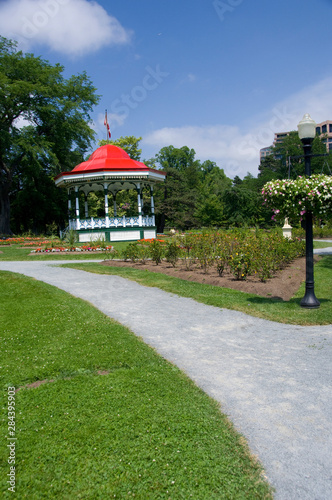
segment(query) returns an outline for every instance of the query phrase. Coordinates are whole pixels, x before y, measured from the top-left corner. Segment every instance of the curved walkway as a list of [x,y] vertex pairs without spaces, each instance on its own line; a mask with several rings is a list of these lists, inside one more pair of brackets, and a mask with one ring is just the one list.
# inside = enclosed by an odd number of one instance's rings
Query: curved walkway
[[332,438],[331,366],[332,354],[332,326],[305,327],[281,324],[254,318],[239,312],[212,307],[153,288],[148,288],[116,276],[98,275],[56,266],[62,262],[33,262],[0,262],[0,269],[21,273],[53,285],[90,302],[107,315],[124,324],[167,359],[186,372],[199,386],[220,403],[222,411],[229,416],[237,428],[248,440],[251,450],[261,461],[271,484],[276,488],[275,499],[290,500],[327,500],[332,498]]

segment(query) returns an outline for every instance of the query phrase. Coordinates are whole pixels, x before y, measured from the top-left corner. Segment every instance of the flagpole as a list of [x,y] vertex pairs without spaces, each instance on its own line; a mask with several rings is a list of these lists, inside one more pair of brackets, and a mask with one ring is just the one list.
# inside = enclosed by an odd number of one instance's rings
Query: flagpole
[[105,115],[104,124],[106,127],[106,141],[110,141],[109,140],[111,137],[110,127],[109,126],[107,114],[107,109],[105,109]]

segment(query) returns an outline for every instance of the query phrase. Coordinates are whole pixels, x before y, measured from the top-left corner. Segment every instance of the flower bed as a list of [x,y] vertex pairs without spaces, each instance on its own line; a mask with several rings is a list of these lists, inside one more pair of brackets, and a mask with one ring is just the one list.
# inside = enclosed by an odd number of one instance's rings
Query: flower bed
[[66,252],[99,252],[112,251],[114,246],[102,244],[99,242],[92,243],[88,245],[77,246],[72,244],[61,241],[58,237],[53,237],[48,238],[42,237],[13,237],[11,238],[7,238],[0,240],[0,245],[12,245],[17,244],[23,247],[37,247],[32,249],[31,248],[31,253],[43,253]]
[[5,238],[0,240],[0,245],[6,245],[19,244],[25,247],[33,246],[48,245],[56,243],[54,242],[60,243],[60,240],[57,238],[52,238],[48,239],[44,237],[8,237],[10,238]]
[[84,245],[80,247],[51,247],[53,248],[47,247],[45,248],[39,247],[31,251],[31,253],[47,253],[68,252],[100,252],[111,251],[113,250],[113,246],[107,246],[103,248],[102,247],[94,246],[90,246]]
[[300,239],[290,240],[283,237],[281,231],[266,232],[262,231],[238,230],[231,231],[207,232],[200,234],[188,233],[170,238],[167,242],[155,240],[130,243],[123,252],[112,252],[111,258],[121,257],[125,260],[144,263],[149,258],[158,265],[163,258],[175,268],[179,259],[184,262],[187,270],[191,270],[193,266],[199,264],[204,273],[208,273],[211,267],[216,266],[220,277],[226,269],[231,272],[236,280],[245,280],[248,276],[255,275],[262,281],[271,278],[279,270],[284,268],[295,259],[304,255],[306,245]]

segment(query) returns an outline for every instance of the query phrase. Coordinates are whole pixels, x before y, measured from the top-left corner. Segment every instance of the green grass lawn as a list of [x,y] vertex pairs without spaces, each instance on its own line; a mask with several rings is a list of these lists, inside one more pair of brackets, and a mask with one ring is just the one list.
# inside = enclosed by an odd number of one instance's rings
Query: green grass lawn
[[[16,393],[16,497],[32,499],[78,498],[93,499],[120,498],[157,499],[271,499],[270,488],[262,478],[261,468],[250,455],[244,440],[221,412],[217,404],[198,388],[177,368],[158,355],[127,329],[104,315],[89,304],[47,284],[10,272],[0,272],[2,326],[2,347],[0,357],[2,395],[0,480],[2,496],[9,499],[13,494],[7,490],[8,459],[7,436],[7,390],[9,386],[21,387],[38,380],[54,380],[33,389],[24,388]],[[106,375],[98,375],[98,370],[106,371]]]
[[318,248],[316,249],[323,248],[332,247],[332,243],[323,240],[319,241],[317,241],[317,240],[313,242],[314,248]]
[[158,288],[184,297],[188,297],[208,305],[237,310],[255,316],[274,321],[292,324],[307,325],[320,325],[332,323],[332,256],[324,256],[315,266],[315,293],[321,304],[320,309],[310,310],[300,308],[300,301],[306,291],[303,283],[293,298],[289,301],[261,297],[257,295],[240,292],[235,290],[197,283],[171,277],[158,273],[135,269],[104,266],[97,263],[73,264],[68,266],[87,271],[103,274],[114,274],[129,279],[134,280],[143,285]]

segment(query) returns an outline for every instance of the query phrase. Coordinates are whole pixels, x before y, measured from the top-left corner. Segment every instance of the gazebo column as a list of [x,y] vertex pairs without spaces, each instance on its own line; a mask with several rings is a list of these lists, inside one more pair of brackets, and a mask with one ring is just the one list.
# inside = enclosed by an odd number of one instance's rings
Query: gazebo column
[[73,222],[72,219],[73,219],[72,206],[71,193],[71,189],[69,189],[67,190],[68,196],[68,213],[69,229],[73,229],[73,225],[72,227]]
[[72,215],[71,212],[71,207],[72,209],[71,202],[71,190],[69,189],[67,190],[68,196],[68,219],[70,220]]
[[104,183],[104,188],[105,206],[105,211],[106,227],[109,227],[109,217],[108,208],[109,210],[108,203],[108,184],[106,183]]
[[151,184],[150,188],[151,204],[151,213],[154,214],[154,204],[153,191],[153,187]]
[[153,185],[150,185],[151,204],[151,211],[153,222],[153,227],[155,224],[155,214],[154,216],[155,212],[154,205],[153,188]]
[[142,227],[142,205],[141,188],[140,183],[137,184],[138,202],[138,209],[139,223],[139,227]]
[[76,227],[78,231],[80,225],[79,222],[80,217],[79,202],[79,189],[76,185],[75,190],[75,202],[76,220]]

